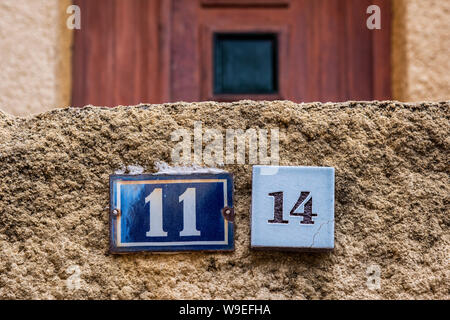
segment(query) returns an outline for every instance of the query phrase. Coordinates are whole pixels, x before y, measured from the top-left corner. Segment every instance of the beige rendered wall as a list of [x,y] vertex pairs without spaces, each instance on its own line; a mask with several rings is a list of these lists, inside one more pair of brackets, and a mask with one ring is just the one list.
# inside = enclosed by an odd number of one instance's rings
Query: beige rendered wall
[[71,79],[70,74],[71,60],[71,31],[65,25],[67,17],[66,8],[71,4],[71,0],[0,0],[0,109],[15,115],[27,115],[58,107],[68,106],[70,102]]
[[450,96],[450,0],[393,0],[393,48],[392,52],[393,72],[392,76],[393,88],[393,98],[402,101],[447,100]]

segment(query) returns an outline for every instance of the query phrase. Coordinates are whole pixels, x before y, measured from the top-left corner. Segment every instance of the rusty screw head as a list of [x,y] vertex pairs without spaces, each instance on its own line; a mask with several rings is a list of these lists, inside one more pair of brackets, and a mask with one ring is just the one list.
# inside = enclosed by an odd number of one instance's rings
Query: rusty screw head
[[112,213],[114,216],[118,216],[119,214],[119,210],[118,209],[114,209],[112,212]]
[[234,222],[234,209],[229,207],[226,207],[222,209],[222,213],[225,219],[231,222]]

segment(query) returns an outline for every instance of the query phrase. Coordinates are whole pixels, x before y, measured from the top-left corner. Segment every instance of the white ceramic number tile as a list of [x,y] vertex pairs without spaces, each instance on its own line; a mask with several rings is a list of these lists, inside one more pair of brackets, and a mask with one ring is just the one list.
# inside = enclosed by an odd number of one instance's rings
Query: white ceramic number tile
[[313,250],[332,250],[334,246],[334,168],[328,167],[258,166],[253,166],[252,197],[251,228],[251,248],[267,248]]

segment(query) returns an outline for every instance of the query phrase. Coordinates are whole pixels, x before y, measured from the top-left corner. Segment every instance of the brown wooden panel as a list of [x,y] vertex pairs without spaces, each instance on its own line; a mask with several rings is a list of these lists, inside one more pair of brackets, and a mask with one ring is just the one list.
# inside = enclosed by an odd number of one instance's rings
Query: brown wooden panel
[[[369,30],[366,26],[366,9],[372,2],[367,0],[317,0],[313,1],[303,0],[292,1],[289,8],[253,8],[252,6],[236,8],[211,8],[203,9],[192,2],[177,0],[177,16],[173,21],[174,27],[178,24],[190,26],[173,35],[172,42],[172,52],[187,52],[193,61],[200,59],[198,65],[193,64],[187,67],[190,75],[186,75],[178,64],[172,73],[174,90],[177,98],[189,101],[208,99],[222,100],[226,97],[211,96],[210,91],[198,94],[199,88],[211,88],[212,80],[208,73],[213,69],[209,52],[201,54],[210,46],[211,36],[198,38],[198,33],[202,34],[203,28],[228,29],[247,31],[256,25],[261,25],[260,30],[282,25],[292,30],[288,43],[288,52],[285,56],[289,68],[280,75],[280,82],[286,83],[281,88],[283,98],[298,101],[322,101],[365,100],[380,99],[390,95],[386,88],[390,87],[389,65],[379,66],[379,56],[389,56],[389,46],[390,30],[389,25],[385,25],[382,30]],[[228,94],[225,100],[246,98],[261,99],[271,99],[271,96],[245,95],[237,95],[231,98]],[[378,0],[383,5],[382,14],[388,15],[389,1]],[[183,65],[190,63],[185,59]],[[274,100],[280,95],[273,95]],[[390,17],[383,16],[384,21]]]
[[366,24],[367,15],[366,14],[366,9],[370,4],[370,0],[360,0],[356,1],[347,2],[346,22],[347,32],[347,53],[346,51],[347,64],[349,99],[356,100],[373,100],[373,63],[372,30],[367,29]]
[[[113,63],[113,46],[111,34],[111,26],[113,23],[113,6],[104,6],[105,1],[98,1],[94,2],[87,0],[78,0],[74,3],[81,7],[82,17],[82,30],[75,30],[74,41],[73,68],[73,93],[72,106],[82,106],[89,103],[101,105],[112,105],[114,102],[109,94],[112,88]],[[101,95],[101,93],[106,93],[106,95]]]
[[272,7],[282,7],[289,6],[291,0],[201,0],[201,4],[204,6],[215,7],[248,7],[252,6],[265,7],[267,8]]
[[391,5],[390,1],[375,0],[371,3],[378,5],[381,10],[381,30],[373,30],[373,65],[374,75],[373,86],[374,84],[373,93],[374,100],[388,100],[392,98],[391,77],[391,37],[390,37],[392,18]]
[[75,31],[73,63],[73,94],[72,105],[77,106],[83,106],[89,104],[104,106],[127,105],[143,102],[161,102],[162,95],[160,86],[164,82],[161,73],[160,64],[162,46],[159,37],[159,13],[162,8],[159,0],[135,0],[131,1],[111,0],[76,0],[75,4],[80,6],[82,17],[82,29]]
[[200,72],[201,62],[199,58],[199,34],[198,17],[200,8],[198,1],[172,0],[171,35],[171,83],[170,96],[172,101],[198,101],[200,96]]
[[340,9],[345,3],[334,1],[304,1],[305,5],[302,9],[309,13],[306,18],[306,22],[301,26],[305,27],[306,39],[306,71],[304,80],[307,84],[307,91],[301,96],[295,96],[302,101],[334,101],[344,99],[345,93],[345,89],[341,86],[346,83],[342,76],[342,71],[346,68],[345,61],[345,34],[343,31],[343,15]]
[[[248,98],[257,99],[287,99],[299,102],[387,99],[391,97],[390,64],[390,0],[245,0],[240,2],[229,0],[76,0],[82,11],[82,29],[75,31],[73,63],[73,105],[80,106],[87,104],[111,106],[120,104],[127,105],[142,102],[156,103],[174,101],[224,100]],[[286,30],[278,33],[282,38],[280,52],[279,94],[269,95],[241,95],[221,97],[212,95],[212,30],[259,31],[270,30]],[[372,4],[380,5],[382,15],[382,30],[368,30],[366,26],[366,8]]]

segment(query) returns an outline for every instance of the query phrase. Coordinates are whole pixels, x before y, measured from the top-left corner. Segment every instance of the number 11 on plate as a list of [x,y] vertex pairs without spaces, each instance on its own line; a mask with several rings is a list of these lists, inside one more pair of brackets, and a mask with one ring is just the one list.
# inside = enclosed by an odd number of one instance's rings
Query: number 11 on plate
[[141,251],[187,251],[210,250],[234,250],[234,242],[233,180],[230,173],[221,173],[217,174],[161,175],[110,175],[110,253],[123,253]]

